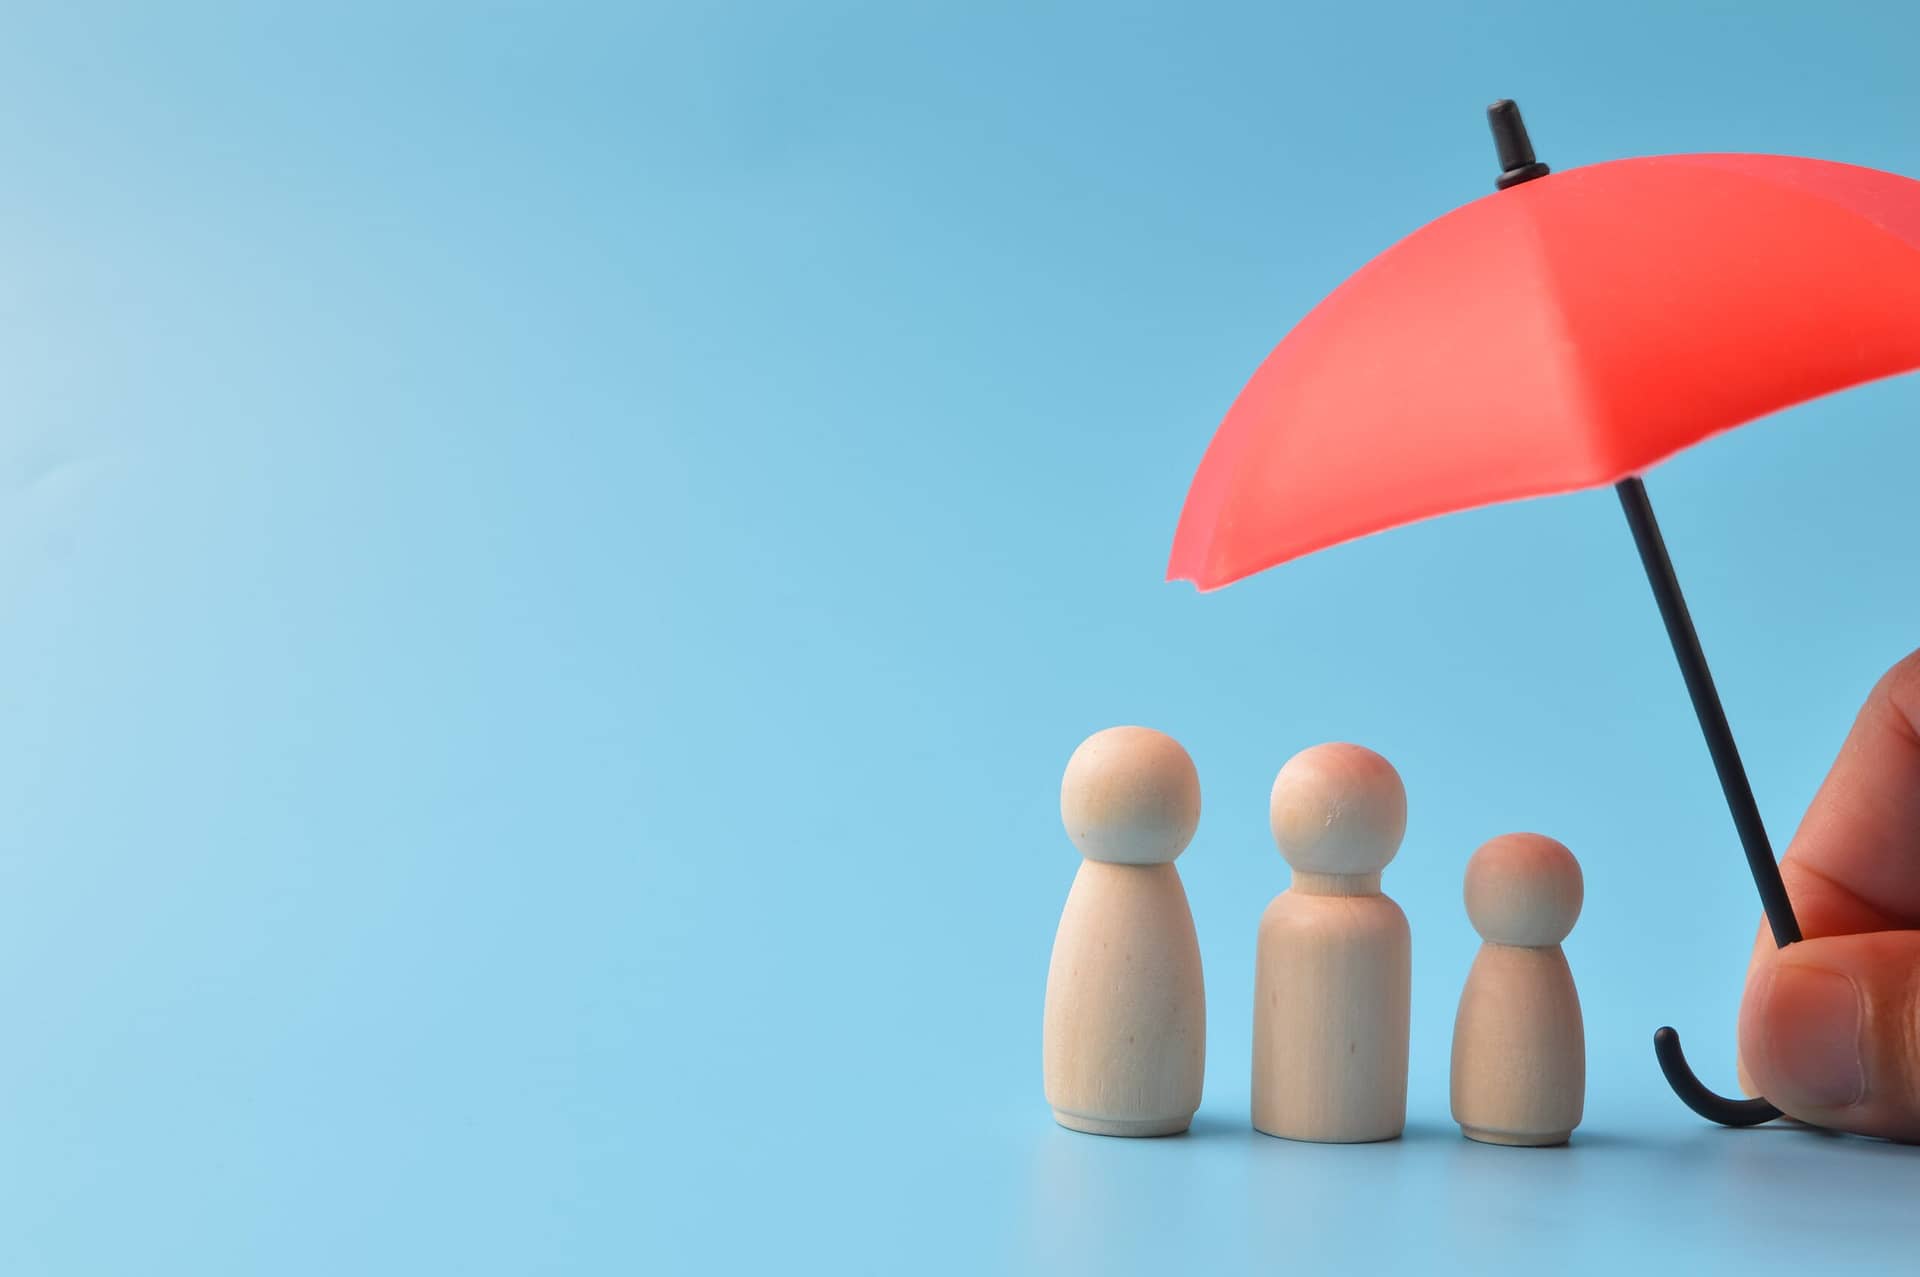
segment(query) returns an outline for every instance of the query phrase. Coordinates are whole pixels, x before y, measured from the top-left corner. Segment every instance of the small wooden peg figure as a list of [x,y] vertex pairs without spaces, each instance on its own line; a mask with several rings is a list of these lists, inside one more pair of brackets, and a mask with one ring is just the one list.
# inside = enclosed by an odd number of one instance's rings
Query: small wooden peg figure
[[1452,1115],[1468,1139],[1495,1144],[1543,1147],[1565,1143],[1583,1116],[1585,1073],[1584,1028],[1575,984],[1560,944],[1578,919],[1583,899],[1582,873],[1573,855],[1558,841],[1536,834],[1517,833],[1495,838],[1476,850],[1467,867],[1464,894],[1468,916],[1484,942],[1470,970],[1458,1009],[1452,1048],[1451,1097]]
[[1386,759],[1358,745],[1335,743],[1309,748],[1284,764],[1271,790],[1270,819],[1274,840],[1293,871],[1292,885],[1273,900],[1260,922],[1256,971],[1252,1093],[1252,1125],[1266,1134],[1318,1142],[1365,1142],[1398,1138],[1405,1124],[1410,998],[1410,931],[1400,907],[1380,891],[1381,872],[1396,854],[1405,832],[1406,802],[1401,779]]
[[1048,976],[1043,1029],[1044,1091],[1058,1123],[1073,1130],[1111,1136],[1161,1136],[1187,1130],[1202,1094],[1205,1041],[1205,1004],[1200,954],[1187,897],[1173,862],[1191,841],[1201,813],[1196,769],[1186,751],[1170,737],[1139,726],[1104,729],[1081,744],[1067,765],[1061,788],[1061,813],[1068,835],[1084,857],[1059,923]]

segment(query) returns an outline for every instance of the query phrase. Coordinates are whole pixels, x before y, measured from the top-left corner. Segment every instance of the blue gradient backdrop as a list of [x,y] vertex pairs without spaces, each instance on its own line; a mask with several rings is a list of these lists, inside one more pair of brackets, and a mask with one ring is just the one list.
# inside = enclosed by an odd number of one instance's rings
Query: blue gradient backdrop
[[[14,5],[0,47],[0,966],[0,1271],[15,1274],[1350,1271],[1815,1271],[1825,1262],[1910,1263],[1920,1165],[1907,1150],[1786,1130],[1707,1130],[1664,1091],[1647,1036],[1671,1020],[1712,1082],[1731,1089],[1733,1015],[1757,907],[1619,512],[1606,492],[1476,512],[1350,544],[1207,598],[1159,579],[1187,477],[1243,378],[1309,305],[1391,240],[1490,187],[1484,103],[1517,96],[1552,164],[1700,148],[1798,152],[1920,174],[1919,19],[1907,5],[1685,5]],[[1651,485],[1775,836],[1784,843],[1874,676],[1919,640],[1920,383],[1907,379],[1793,410],[1666,465]],[[1190,1138],[1138,1144],[1055,1129],[1039,1094],[1039,1011],[1052,929],[1076,863],[1056,814],[1058,771],[1081,736],[1118,721],[1171,731],[1199,762],[1207,813],[1182,866],[1204,944],[1211,1018],[1206,1101]],[[1403,769],[1413,816],[1388,884],[1413,920],[1416,960],[1410,1132],[1398,1145],[1330,1150],[1256,1138],[1245,1127],[1254,922],[1286,875],[1263,827],[1267,786],[1289,753],[1329,737],[1370,743]],[[1479,840],[1518,827],[1561,836],[1586,864],[1587,913],[1569,943],[1591,1034],[1588,1120],[1571,1150],[1525,1154],[1465,1145],[1446,1119],[1447,1034],[1474,940],[1457,901],[1462,864]]]

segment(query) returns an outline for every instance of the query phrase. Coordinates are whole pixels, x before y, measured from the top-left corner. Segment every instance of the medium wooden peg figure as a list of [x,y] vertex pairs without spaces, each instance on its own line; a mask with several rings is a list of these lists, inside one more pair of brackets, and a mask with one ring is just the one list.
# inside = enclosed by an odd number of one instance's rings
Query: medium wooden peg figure
[[1128,725],[1101,731],[1082,743],[1068,762],[1061,789],[1061,814],[1068,834],[1083,856],[1056,934],[1047,984],[1043,1033],[1044,1088],[1057,1122],[1073,1130],[1110,1136],[1161,1136],[1187,1130],[1202,1095],[1206,1017],[1201,960],[1189,904],[1173,862],[1193,837],[1201,811],[1197,770],[1185,750],[1166,734]]
[[1467,1138],[1493,1145],[1546,1146],[1565,1143],[1583,1116],[1585,1077],[1584,1030],[1576,986],[1561,946],[1579,916],[1583,899],[1582,871],[1570,851],[1557,841],[1537,834],[1516,833],[1493,839],[1477,850],[1467,866],[1464,893],[1468,916],[1484,942],[1470,970],[1459,1006],[1452,1045],[1451,1112]]
[[1358,745],[1333,743],[1307,749],[1284,764],[1271,790],[1270,817],[1274,840],[1293,871],[1292,885],[1272,901],[1260,922],[1255,985],[1252,1114],[1254,1128],[1271,1135],[1318,1142],[1366,1142],[1397,1138],[1405,1124],[1410,1004],[1410,932],[1402,910],[1380,891],[1381,872],[1396,854],[1405,832],[1406,802],[1402,781],[1387,759]]

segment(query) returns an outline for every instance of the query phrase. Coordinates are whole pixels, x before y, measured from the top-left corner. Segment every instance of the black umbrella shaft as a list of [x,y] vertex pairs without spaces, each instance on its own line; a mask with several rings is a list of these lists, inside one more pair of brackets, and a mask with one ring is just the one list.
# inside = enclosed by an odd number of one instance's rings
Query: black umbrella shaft
[[1803,939],[1789,900],[1747,776],[1642,480],[1631,476],[1615,485],[1706,741],[1776,944],[1783,947]]

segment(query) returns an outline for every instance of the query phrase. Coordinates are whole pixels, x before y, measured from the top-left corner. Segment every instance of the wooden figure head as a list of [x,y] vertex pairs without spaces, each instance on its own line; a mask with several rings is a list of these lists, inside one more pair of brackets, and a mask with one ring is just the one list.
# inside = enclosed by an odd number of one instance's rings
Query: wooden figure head
[[1533,833],[1514,833],[1492,839],[1473,853],[1466,871],[1464,893],[1468,916],[1482,939],[1499,944],[1532,947],[1557,945],[1571,932],[1583,904],[1583,877],[1576,859],[1564,845],[1550,838]]
[[1404,786],[1395,768],[1378,754],[1355,744],[1333,743],[1314,746],[1295,755],[1279,770],[1270,795],[1270,824],[1275,841],[1284,858],[1295,871],[1317,874],[1352,875],[1379,873],[1396,855],[1404,835],[1407,813]]
[[1134,725],[1105,729],[1086,739],[1070,757],[1061,785],[1061,815],[1069,837],[1084,856],[1097,861],[1135,865],[1171,862],[1187,847],[1197,827],[1201,805],[1199,781],[1192,759],[1178,742],[1162,733]]

